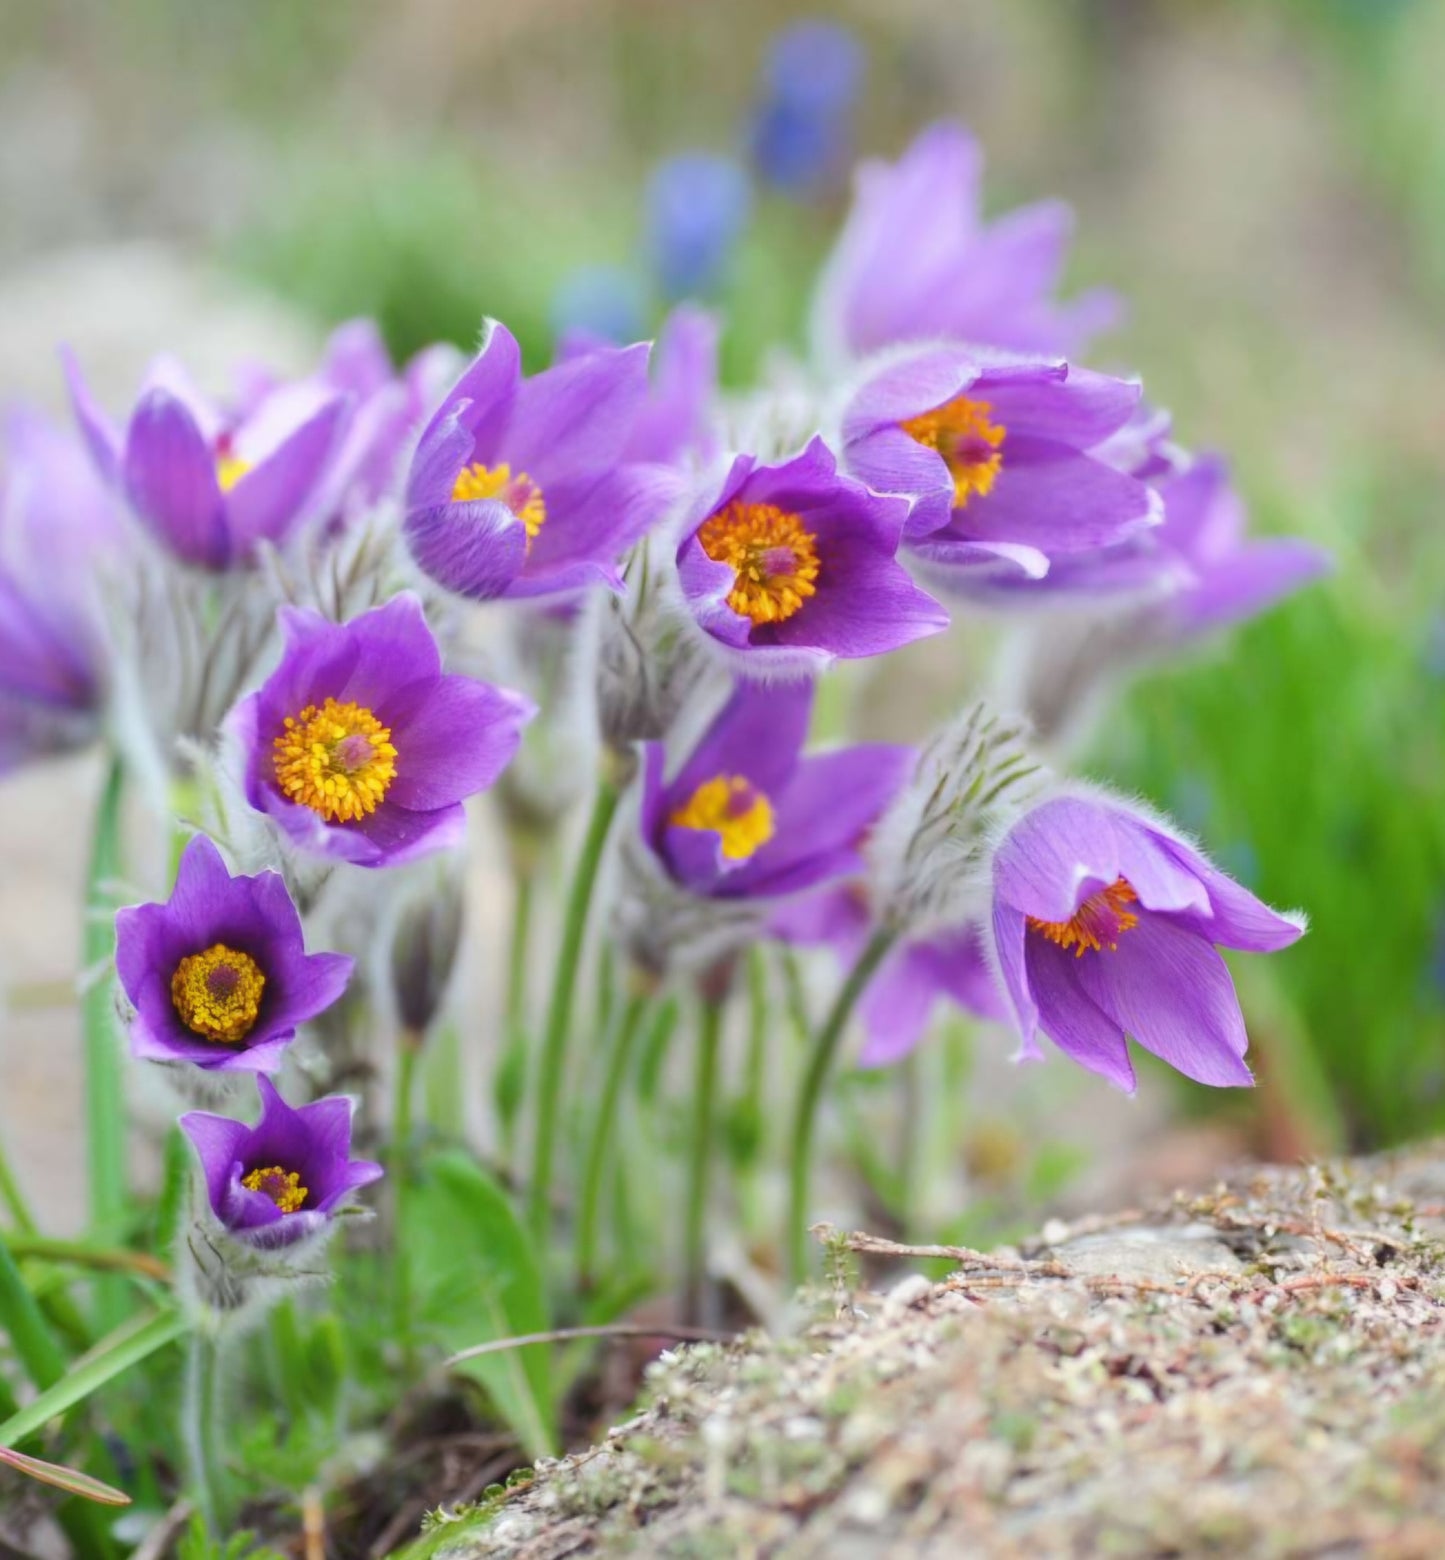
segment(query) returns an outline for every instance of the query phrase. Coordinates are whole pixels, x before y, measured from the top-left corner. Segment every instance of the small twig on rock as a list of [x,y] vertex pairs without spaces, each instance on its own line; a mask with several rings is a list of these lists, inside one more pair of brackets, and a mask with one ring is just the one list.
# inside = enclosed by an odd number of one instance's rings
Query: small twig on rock
[[741,1336],[737,1332],[706,1328],[663,1324],[609,1324],[557,1329],[516,1336],[476,1345],[453,1354],[443,1364],[448,1368],[468,1360],[535,1344],[561,1342],[589,1338],[662,1338],[687,1342],[730,1342]]

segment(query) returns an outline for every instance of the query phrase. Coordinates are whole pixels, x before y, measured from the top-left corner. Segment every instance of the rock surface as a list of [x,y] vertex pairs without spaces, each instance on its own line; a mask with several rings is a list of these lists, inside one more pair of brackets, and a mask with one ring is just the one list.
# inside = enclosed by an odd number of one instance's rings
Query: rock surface
[[1047,1228],[1046,1238],[1002,1254],[915,1247],[912,1258],[950,1256],[956,1270],[940,1284],[892,1268],[883,1294],[854,1288],[855,1254],[908,1259],[910,1250],[866,1237],[827,1237],[832,1293],[821,1297],[824,1314],[792,1338],[679,1348],[654,1364],[643,1408],[593,1449],[548,1465],[472,1513],[435,1513],[421,1553],[464,1559],[558,1560],[573,1555],[725,1556],[1190,1555],[1441,1555],[1445,1545],[1445,1151],[1388,1161],[1254,1175],[1146,1213]]

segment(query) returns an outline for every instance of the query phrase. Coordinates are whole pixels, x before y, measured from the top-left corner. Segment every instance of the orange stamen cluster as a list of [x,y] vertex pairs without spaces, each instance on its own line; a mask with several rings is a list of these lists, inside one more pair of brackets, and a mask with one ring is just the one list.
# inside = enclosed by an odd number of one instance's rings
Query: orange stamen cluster
[[1075,950],[1075,957],[1082,957],[1086,951],[1116,950],[1120,936],[1138,925],[1139,916],[1124,907],[1137,901],[1138,895],[1125,878],[1119,877],[1113,884],[1087,898],[1070,919],[1058,922],[1047,921],[1031,916],[1025,917],[1028,928],[1061,948]]
[[456,479],[452,494],[452,502],[498,500],[505,504],[524,526],[528,544],[536,537],[547,517],[547,508],[541,487],[524,472],[514,475],[506,462],[490,467],[481,463],[471,463],[463,468]]
[[989,419],[990,403],[959,396],[937,409],[906,420],[899,425],[903,431],[920,444],[937,451],[944,460],[954,480],[954,508],[964,508],[972,496],[984,496],[990,492],[1003,466],[1002,446],[1007,430]]
[[261,1193],[268,1197],[283,1214],[292,1214],[303,1208],[310,1191],[301,1185],[298,1172],[288,1172],[278,1165],[254,1170],[242,1178],[242,1186],[248,1190]]
[[699,527],[698,541],[709,558],[732,568],[736,578],[727,598],[729,608],[757,624],[781,623],[792,617],[815,592],[820,566],[815,537],[795,515],[769,504],[734,501]]
[[397,750],[390,742],[391,733],[367,707],[327,698],[321,706],[309,705],[296,716],[285,718],[283,731],[273,740],[276,783],[289,799],[312,809],[327,821],[353,822],[370,814],[379,806],[396,775]]
[[247,1038],[257,1020],[267,978],[251,956],[218,942],[202,952],[183,957],[172,974],[171,993],[173,1005],[186,1027],[201,1038],[219,1043],[236,1044]]
[[669,822],[678,827],[716,832],[720,837],[722,854],[727,860],[741,861],[750,859],[775,833],[774,814],[769,800],[743,777],[722,775],[706,781],[695,790],[685,803],[670,815]]

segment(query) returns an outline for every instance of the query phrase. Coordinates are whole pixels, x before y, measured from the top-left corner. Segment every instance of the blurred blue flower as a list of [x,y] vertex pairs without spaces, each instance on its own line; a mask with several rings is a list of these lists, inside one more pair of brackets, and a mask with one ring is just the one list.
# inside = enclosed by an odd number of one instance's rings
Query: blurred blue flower
[[554,336],[561,340],[578,334],[617,345],[630,344],[647,336],[645,287],[639,275],[623,266],[589,265],[576,267],[563,280],[552,299],[551,314]]
[[801,21],[782,30],[775,37],[761,73],[761,93],[749,126],[749,150],[754,167],[761,180],[793,195],[808,196],[838,183],[851,157],[854,110],[865,73],[865,52],[854,33],[839,24],[823,21]]
[[670,302],[712,293],[723,279],[734,250],[748,220],[751,203],[750,185],[747,173],[734,159],[702,152],[687,152],[665,160],[656,167],[648,184],[646,212],[646,254],[659,291]]

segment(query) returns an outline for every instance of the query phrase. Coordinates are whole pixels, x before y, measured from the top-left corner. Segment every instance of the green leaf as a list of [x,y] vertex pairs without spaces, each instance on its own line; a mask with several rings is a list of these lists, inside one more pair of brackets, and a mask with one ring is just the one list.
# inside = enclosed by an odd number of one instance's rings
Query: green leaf
[[[532,1242],[503,1189],[471,1159],[458,1151],[433,1158],[409,1195],[404,1232],[418,1323],[451,1353],[479,1343],[548,1330],[550,1325],[542,1269]],[[481,1383],[534,1458],[555,1452],[554,1403],[550,1354],[547,1345],[535,1345],[468,1362],[457,1368]]]
[[0,1447],[0,1462],[33,1479],[60,1489],[74,1496],[106,1505],[122,1506],[131,1504],[131,1496],[73,1468],[47,1462],[10,1449]]
[[181,1311],[167,1310],[128,1322],[108,1336],[50,1387],[0,1426],[0,1447],[11,1447],[26,1436],[84,1400],[119,1375],[188,1332],[191,1323]]

